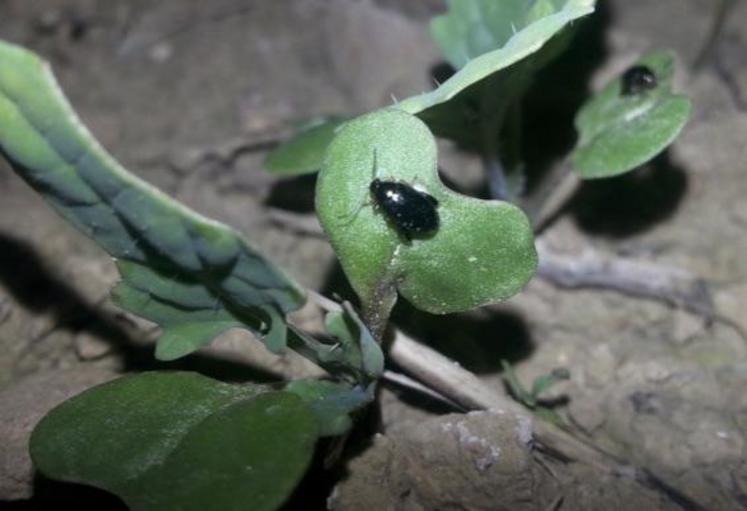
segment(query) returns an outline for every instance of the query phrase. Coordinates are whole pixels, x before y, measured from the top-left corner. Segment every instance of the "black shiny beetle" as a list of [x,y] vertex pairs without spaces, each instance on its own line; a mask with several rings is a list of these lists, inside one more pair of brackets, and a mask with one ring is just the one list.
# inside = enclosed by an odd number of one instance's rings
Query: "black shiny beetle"
[[657,78],[655,74],[649,67],[641,65],[637,65],[628,69],[622,76],[622,95],[637,95],[657,87]]
[[369,186],[370,192],[374,200],[376,208],[381,210],[389,221],[404,238],[409,241],[416,237],[425,236],[432,233],[438,229],[440,222],[437,209],[438,203],[437,199],[425,192],[419,190],[408,184],[397,181],[385,181],[376,177],[377,165],[377,159],[376,150],[374,149],[373,163],[374,169],[374,177]]

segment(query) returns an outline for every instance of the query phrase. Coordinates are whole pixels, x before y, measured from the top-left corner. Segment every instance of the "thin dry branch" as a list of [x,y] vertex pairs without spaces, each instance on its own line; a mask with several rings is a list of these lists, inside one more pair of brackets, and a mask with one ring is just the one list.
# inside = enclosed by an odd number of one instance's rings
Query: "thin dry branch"
[[539,264],[537,276],[559,287],[570,289],[591,288],[615,291],[629,296],[656,300],[677,307],[679,307],[712,320],[715,315],[714,305],[707,283],[702,279],[684,270],[655,263],[616,257],[605,257],[590,249],[584,250],[581,254],[563,255],[548,250],[542,240],[538,240]]

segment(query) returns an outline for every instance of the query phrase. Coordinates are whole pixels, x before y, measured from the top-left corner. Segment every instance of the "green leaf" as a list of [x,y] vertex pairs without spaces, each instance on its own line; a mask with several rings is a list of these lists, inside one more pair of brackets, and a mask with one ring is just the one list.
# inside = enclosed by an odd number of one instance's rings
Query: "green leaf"
[[[340,259],[345,273],[366,307],[381,310],[381,304],[392,304],[398,291],[417,308],[435,313],[446,313],[465,310],[505,299],[519,291],[533,275],[537,261],[531,228],[524,214],[514,206],[506,202],[478,200],[458,194],[446,188],[438,178],[435,140],[426,126],[415,117],[393,108],[362,116],[346,124],[329,147],[325,163],[317,183],[316,209],[321,221]],[[438,200],[440,226],[431,237],[405,241],[391,223],[373,207],[369,187],[374,176],[384,180],[394,180],[419,187]]]
[[593,6],[593,2],[569,2],[563,0],[448,0],[448,13],[434,18],[431,22],[431,32],[449,63],[457,69],[464,67],[470,61],[486,53],[499,49],[508,43],[517,33],[538,20],[557,13],[564,9]]
[[[167,360],[184,355],[209,342],[214,335],[233,326],[246,328],[263,337],[275,352],[285,345],[283,314],[301,307],[304,299],[302,288],[262,256],[232,229],[195,213],[128,172],[102,148],[81,123],[60,90],[47,65],[33,54],[21,48],[0,41],[0,148],[19,174],[33,187],[64,217],[93,239],[112,256],[118,259],[124,282],[116,289],[120,303],[131,311],[160,323],[166,331],[159,344],[157,355]],[[215,319],[222,323],[208,326],[206,322]]]
[[566,368],[557,368],[548,373],[537,377],[533,382],[531,390],[531,394],[536,399],[540,398],[542,394],[558,383],[560,382],[569,380],[571,376],[570,371]]
[[362,408],[374,400],[374,393],[375,385],[371,384],[367,387],[353,386],[346,383],[312,379],[294,380],[287,385],[285,390],[299,396],[311,409],[315,413],[320,426],[320,436],[336,436],[348,433],[353,423],[350,413]]
[[344,302],[342,312],[329,312],[325,319],[326,330],[338,339],[340,344],[339,350],[343,355],[342,359],[348,367],[359,368],[361,375],[356,380],[364,382],[377,380],[384,371],[384,356],[379,345],[373,337],[363,322],[348,302]]
[[116,264],[123,278],[112,291],[112,297],[118,305],[160,325],[163,331],[156,348],[156,357],[161,360],[172,360],[188,354],[210,343],[214,337],[231,328],[245,328],[250,324],[252,330],[264,336],[263,340],[267,348],[274,353],[280,353],[285,348],[286,325],[283,319],[271,308],[246,310],[221,304],[220,298],[206,288],[204,284],[190,275],[173,274],[168,278],[142,265],[121,260]]
[[333,138],[336,131],[347,119],[342,117],[331,117],[313,122],[303,127],[288,141],[282,144],[269,153],[265,163],[266,170],[273,174],[288,176],[293,176],[316,172],[321,168],[326,149]]
[[[522,19],[512,11],[519,12],[523,7],[514,2],[493,2],[494,6],[487,6],[478,0],[460,0],[450,2],[450,9],[456,14],[434,21],[434,33],[443,45],[448,59],[461,68],[457,73],[433,91],[408,98],[398,104],[397,108],[409,113],[416,114],[450,100],[466,88],[523,59],[537,51],[554,35],[574,20],[593,12],[595,0],[567,0],[563,3],[544,0],[533,2],[522,18],[527,25],[510,27],[515,18],[501,19],[496,17],[503,8]],[[485,15],[491,19],[480,20],[482,7],[491,10]],[[486,48],[494,48],[497,43],[502,46],[482,54]],[[510,35],[505,28],[511,29]],[[523,1],[523,6],[530,5]]]
[[503,371],[503,379],[507,384],[514,398],[519,402],[530,408],[536,407],[537,403],[537,396],[533,393],[527,390],[519,379],[510,363],[505,360],[500,360]]
[[383,372],[384,356],[380,346],[374,339],[366,326],[349,303],[343,302],[342,311],[328,314],[326,320],[328,336],[314,337],[290,324],[288,330],[288,344],[295,351],[318,364],[336,378],[343,379],[349,383],[366,387],[376,382]]
[[[521,99],[538,70],[567,47],[576,31],[567,26],[560,33],[553,36],[536,51],[517,62],[469,85],[451,99],[420,112],[419,116],[437,136],[454,140],[463,148],[496,158],[500,157],[501,162],[510,179],[521,181],[519,174],[521,163],[517,150],[517,127],[507,123],[510,110],[520,108]],[[501,49],[518,32],[544,17],[551,16],[578,3],[567,3],[563,0],[464,0],[448,2],[449,12],[431,20],[431,34],[446,58],[456,69],[460,69],[472,60],[484,54]],[[518,120],[520,113],[516,112],[513,118]]]
[[116,493],[132,510],[177,509],[274,510],[285,500],[304,474],[310,462],[318,434],[317,418],[299,397],[287,392],[272,392],[256,385],[228,385],[193,373],[153,372],[121,378],[89,390],[55,408],[35,427],[30,444],[31,455],[37,469],[50,478],[92,485]]
[[571,159],[575,170],[583,179],[612,177],[633,170],[662,151],[676,138],[688,120],[691,110],[691,103],[687,96],[672,93],[672,80],[674,65],[674,56],[668,52],[657,52],[644,57],[636,65],[646,66],[656,74],[657,87],[635,94],[622,94],[622,77],[612,82],[584,105],[577,115],[575,123],[580,136]]

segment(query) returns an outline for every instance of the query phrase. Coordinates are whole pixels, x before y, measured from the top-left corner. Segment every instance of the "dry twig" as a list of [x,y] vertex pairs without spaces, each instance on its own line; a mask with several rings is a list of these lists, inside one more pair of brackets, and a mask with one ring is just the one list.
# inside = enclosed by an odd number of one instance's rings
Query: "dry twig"
[[591,288],[610,290],[634,297],[651,299],[684,309],[710,319],[714,317],[715,313],[711,294],[705,281],[684,270],[648,262],[616,257],[603,257],[598,253],[588,249],[577,255],[562,255],[548,250],[542,240],[538,240],[539,264],[537,276],[559,287],[568,289]]

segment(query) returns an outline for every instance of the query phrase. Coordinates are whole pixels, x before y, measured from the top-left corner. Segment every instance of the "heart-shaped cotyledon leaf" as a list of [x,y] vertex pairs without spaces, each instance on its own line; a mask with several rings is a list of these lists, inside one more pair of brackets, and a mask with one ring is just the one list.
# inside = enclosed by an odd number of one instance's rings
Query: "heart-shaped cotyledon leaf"
[[[425,124],[414,116],[395,109],[386,109],[359,117],[344,126],[329,147],[317,185],[316,207],[320,220],[338,255],[345,273],[367,309],[381,310],[393,305],[397,291],[416,307],[432,313],[447,313],[466,310],[505,299],[519,291],[533,275],[537,262],[531,227],[522,211],[507,202],[480,200],[455,193],[443,185],[437,174],[437,151],[434,138]],[[371,191],[374,178],[384,182],[395,182],[426,194],[436,200],[427,199],[439,218],[436,228],[419,235],[408,236],[401,223],[414,218],[396,220],[390,217]],[[405,210],[405,215],[422,213]]]
[[691,102],[685,95],[672,93],[672,81],[674,70],[674,56],[669,52],[657,52],[648,55],[633,65],[620,77],[612,82],[583,106],[576,117],[575,122],[579,137],[573,156],[573,167],[580,177],[587,179],[612,177],[632,170],[644,163],[666,148],[678,135],[688,120],[691,110]]

